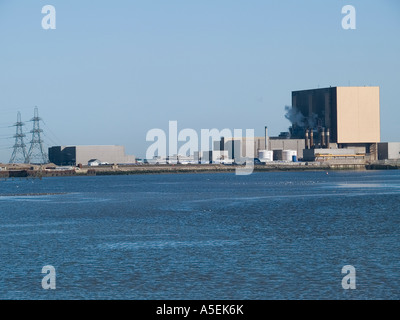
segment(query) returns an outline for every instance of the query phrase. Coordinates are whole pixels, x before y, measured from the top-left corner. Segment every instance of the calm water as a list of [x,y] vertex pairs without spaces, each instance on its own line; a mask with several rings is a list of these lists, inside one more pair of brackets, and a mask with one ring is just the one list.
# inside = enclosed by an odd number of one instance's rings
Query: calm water
[[[0,299],[400,299],[400,171],[359,172],[256,173],[250,176],[236,176],[232,174],[162,175],[48,178],[41,180],[0,180]],[[343,290],[341,269],[344,265],[353,265],[357,272],[357,290]],[[45,264],[56,267],[57,290],[42,290],[42,268]]]

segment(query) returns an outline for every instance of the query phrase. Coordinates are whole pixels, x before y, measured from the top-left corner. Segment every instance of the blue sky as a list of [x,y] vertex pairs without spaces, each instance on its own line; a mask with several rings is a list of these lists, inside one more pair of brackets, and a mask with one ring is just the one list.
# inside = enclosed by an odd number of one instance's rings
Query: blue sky
[[[147,131],[153,128],[168,129],[168,120],[178,120],[178,129],[191,128],[245,129],[254,128],[256,135],[262,135],[264,126],[268,126],[272,136],[288,128],[284,107],[291,104],[291,91],[318,87],[375,85],[381,87],[381,132],[383,141],[400,141],[399,125],[400,103],[397,97],[400,77],[400,2],[396,0],[306,0],[302,1],[294,0],[166,0],[116,1],[0,0],[0,162],[7,162],[12,151],[14,128],[7,127],[16,121],[16,111],[21,111],[23,120],[31,120],[36,105],[45,123],[45,140],[48,145],[112,144],[125,145],[127,152],[142,157],[151,143],[145,140]],[[357,30],[345,30],[341,28],[342,6],[352,4],[357,10]],[[56,8],[57,30],[43,30],[41,7],[49,3]]]

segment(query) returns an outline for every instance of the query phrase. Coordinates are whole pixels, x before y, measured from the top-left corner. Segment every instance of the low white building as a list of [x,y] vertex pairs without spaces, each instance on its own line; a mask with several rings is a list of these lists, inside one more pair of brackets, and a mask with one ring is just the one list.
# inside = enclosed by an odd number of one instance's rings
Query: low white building
[[98,166],[102,164],[100,160],[96,159],[92,159],[88,161],[88,165],[91,166]]
[[378,159],[381,160],[399,160],[400,158],[400,142],[384,142],[378,144]]

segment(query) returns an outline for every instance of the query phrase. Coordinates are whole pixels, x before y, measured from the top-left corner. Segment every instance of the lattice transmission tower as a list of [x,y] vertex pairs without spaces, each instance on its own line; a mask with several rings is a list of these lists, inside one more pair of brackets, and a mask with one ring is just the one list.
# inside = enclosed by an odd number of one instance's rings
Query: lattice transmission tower
[[34,118],[30,119],[33,123],[33,128],[30,132],[32,133],[32,138],[30,142],[30,146],[27,157],[25,161],[26,163],[43,164],[48,163],[48,156],[44,148],[43,141],[40,134],[44,131],[40,127],[40,121],[42,120],[39,116],[38,108],[35,106],[34,113]]
[[26,135],[23,133],[23,126],[25,125],[21,120],[21,114],[19,111],[17,114],[17,121],[14,125],[16,128],[16,134],[14,135],[15,141],[13,148],[13,152],[10,159],[9,163],[11,164],[20,163],[25,163],[28,155],[26,150],[26,146],[24,142],[24,139]]

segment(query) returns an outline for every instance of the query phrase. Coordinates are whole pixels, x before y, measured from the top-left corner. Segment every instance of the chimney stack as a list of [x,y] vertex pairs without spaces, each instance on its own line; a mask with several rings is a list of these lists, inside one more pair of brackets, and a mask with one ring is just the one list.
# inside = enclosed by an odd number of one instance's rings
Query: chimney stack
[[265,126],[265,150],[269,150],[269,141],[268,132],[268,128],[269,127]]
[[325,137],[325,128],[322,128],[321,133],[321,146],[322,148],[326,148]]
[[326,148],[328,148],[329,150],[330,146],[330,130],[328,127],[326,130],[326,138],[325,136],[326,144]]
[[310,132],[310,149],[313,149],[314,147],[314,140],[313,133],[313,129],[311,129]]
[[309,142],[309,131],[310,130],[306,129],[305,134],[305,149],[310,149]]

